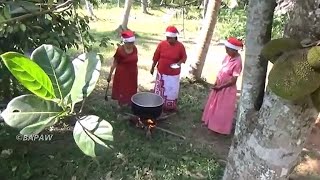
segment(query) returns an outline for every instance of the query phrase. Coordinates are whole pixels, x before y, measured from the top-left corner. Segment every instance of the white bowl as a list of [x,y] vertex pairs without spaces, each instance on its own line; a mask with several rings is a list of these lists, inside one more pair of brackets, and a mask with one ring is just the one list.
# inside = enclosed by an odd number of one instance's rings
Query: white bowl
[[181,68],[179,67],[181,66],[176,63],[172,64],[169,66],[174,69],[176,69]]

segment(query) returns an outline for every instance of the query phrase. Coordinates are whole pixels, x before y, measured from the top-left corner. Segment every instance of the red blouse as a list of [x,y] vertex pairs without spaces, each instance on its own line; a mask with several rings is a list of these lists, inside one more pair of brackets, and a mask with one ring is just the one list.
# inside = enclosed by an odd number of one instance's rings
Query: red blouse
[[181,71],[181,68],[175,69],[171,68],[170,65],[174,63],[176,63],[180,61],[185,62],[187,58],[187,56],[184,45],[180,42],[178,40],[175,44],[171,45],[167,40],[164,40],[159,43],[155,52],[154,53],[153,60],[154,62],[158,62],[157,68],[159,73],[167,75],[179,75]]
[[117,62],[117,64],[115,74],[113,81],[112,94],[112,99],[117,100],[119,104],[125,104],[130,103],[131,99],[131,97],[137,92],[138,82],[137,84],[138,69],[137,65],[138,59],[138,52],[136,46],[134,46],[133,52],[128,54],[125,51],[123,46],[119,46],[121,47],[118,47],[114,57]]

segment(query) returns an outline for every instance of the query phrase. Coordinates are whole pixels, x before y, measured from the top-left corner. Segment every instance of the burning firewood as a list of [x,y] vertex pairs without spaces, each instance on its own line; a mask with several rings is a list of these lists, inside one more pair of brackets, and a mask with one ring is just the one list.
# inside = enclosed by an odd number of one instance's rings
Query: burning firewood
[[144,129],[146,129],[146,134],[147,138],[151,138],[153,129],[158,129],[169,134],[179,137],[185,140],[187,138],[183,136],[163,128],[157,126],[157,121],[164,120],[174,115],[175,115],[175,113],[163,116],[161,116],[158,118],[154,120],[150,118],[141,118],[133,114],[128,113],[124,113],[128,116],[129,121],[137,127]]

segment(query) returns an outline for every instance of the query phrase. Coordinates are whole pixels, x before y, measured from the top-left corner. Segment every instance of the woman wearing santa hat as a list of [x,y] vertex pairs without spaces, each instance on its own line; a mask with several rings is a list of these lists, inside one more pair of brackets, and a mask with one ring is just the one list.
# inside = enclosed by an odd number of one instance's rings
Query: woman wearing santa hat
[[177,110],[177,101],[179,93],[180,83],[180,78],[181,64],[186,62],[187,56],[184,45],[177,40],[178,32],[177,28],[173,26],[168,26],[166,30],[166,40],[162,41],[158,44],[157,48],[154,53],[153,59],[153,63],[150,71],[152,75],[154,73],[154,69],[157,65],[157,71],[158,69],[156,80],[154,91],[157,94],[162,96],[165,100],[164,105],[164,111],[173,111]]
[[222,69],[218,72],[217,79],[213,86],[203,113],[202,118],[202,123],[206,126],[211,130],[218,133],[227,135],[231,133],[235,109],[237,96],[236,98],[237,90],[236,83],[239,76],[242,70],[242,62],[240,54],[238,52],[243,46],[242,42],[236,38],[230,37],[225,43],[226,52],[227,54],[222,62]]
[[113,57],[114,59],[113,64],[111,67],[109,75],[106,81],[110,82],[114,69],[115,73],[113,80],[112,93],[112,99],[117,100],[120,106],[127,105],[131,102],[131,98],[136,92],[137,94],[137,89],[138,85],[137,84],[138,68],[137,64],[138,60],[138,52],[136,46],[134,45],[135,39],[134,32],[127,30],[121,33],[122,40],[124,45],[119,45]]

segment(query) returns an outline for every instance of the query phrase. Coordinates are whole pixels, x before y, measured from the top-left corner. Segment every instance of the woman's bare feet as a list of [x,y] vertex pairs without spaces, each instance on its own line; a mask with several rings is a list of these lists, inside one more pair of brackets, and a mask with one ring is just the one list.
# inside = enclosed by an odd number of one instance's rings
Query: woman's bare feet
[[201,127],[207,127],[207,124],[204,122],[202,122],[201,125]]

